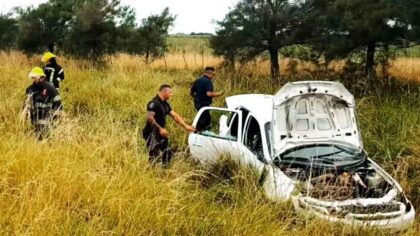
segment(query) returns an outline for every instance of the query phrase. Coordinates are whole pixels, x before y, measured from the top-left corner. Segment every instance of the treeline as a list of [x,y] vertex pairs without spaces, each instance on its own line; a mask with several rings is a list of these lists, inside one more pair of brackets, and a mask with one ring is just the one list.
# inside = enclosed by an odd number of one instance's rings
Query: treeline
[[175,16],[171,15],[168,8],[164,9],[160,14],[150,16],[141,20],[140,24],[136,24],[136,16],[134,11],[131,7],[121,5],[120,0],[49,0],[48,2],[41,4],[36,8],[17,8],[11,13],[4,15],[0,15],[0,50],[18,49],[28,54],[38,53],[48,50],[53,52],[57,51],[78,58],[83,58],[96,61],[101,60],[103,56],[119,52],[123,52],[143,56],[147,64],[160,57],[167,51],[166,38],[170,27],[174,24]]
[[234,66],[236,62],[245,62],[265,54],[269,56],[271,63],[271,73],[274,78],[279,77],[280,72],[279,61],[279,54],[319,63],[321,61],[326,64],[335,59],[345,59],[349,63],[356,63],[363,66],[364,72],[368,75],[375,74],[375,66],[379,63],[385,64],[394,56],[396,51],[405,48],[411,47],[420,41],[420,1],[416,0],[261,0],[241,0],[226,16],[224,20],[218,23],[219,27],[215,35],[211,40],[211,46],[215,49],[215,53],[224,57],[228,65]]
[[[243,63],[262,56],[270,58],[272,78],[278,78],[280,74],[280,55],[314,62],[323,66],[336,59],[345,59],[348,64],[362,65],[364,72],[368,75],[375,74],[375,66],[379,63],[385,65],[401,50],[418,44],[420,40],[420,1],[416,0],[240,0],[218,24],[217,34],[211,37],[210,44],[216,55],[223,56],[227,65],[233,66],[238,62]],[[167,7],[159,14],[150,16],[137,23],[135,12],[130,6],[123,6],[119,0],[50,0],[34,8],[16,8],[13,12],[0,16],[0,50],[20,50],[28,54],[39,53],[47,50],[59,52],[70,56],[92,60],[100,60],[106,55],[121,52],[142,56],[147,64],[162,56],[168,49],[166,42],[169,28],[174,24],[175,16],[171,15]]]

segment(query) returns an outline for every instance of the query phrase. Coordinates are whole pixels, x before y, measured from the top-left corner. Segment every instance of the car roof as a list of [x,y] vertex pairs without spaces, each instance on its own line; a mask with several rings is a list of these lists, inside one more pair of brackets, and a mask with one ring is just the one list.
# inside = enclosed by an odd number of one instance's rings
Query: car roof
[[273,95],[257,94],[247,94],[245,95],[239,95],[228,97],[226,99],[226,104],[229,109],[234,109],[243,108],[251,112],[256,119],[260,122],[266,123],[267,122],[271,122],[272,118],[273,110]]

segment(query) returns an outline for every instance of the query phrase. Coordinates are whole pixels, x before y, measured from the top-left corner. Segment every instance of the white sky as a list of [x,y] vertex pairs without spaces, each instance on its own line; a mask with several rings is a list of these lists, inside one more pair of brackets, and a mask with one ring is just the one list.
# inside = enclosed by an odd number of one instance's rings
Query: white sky
[[[170,33],[186,33],[188,34],[192,32],[209,32],[214,33],[216,26],[214,22],[216,20],[222,20],[231,7],[233,7],[238,0],[147,0],[121,0],[122,5],[129,5],[136,9],[136,14],[138,23],[141,19],[153,14],[160,13],[165,7],[169,7],[171,13],[177,16],[174,27],[171,29]],[[36,6],[41,3],[48,1],[46,0],[0,0],[0,13],[8,13],[13,7],[20,6],[28,6],[32,5]]]

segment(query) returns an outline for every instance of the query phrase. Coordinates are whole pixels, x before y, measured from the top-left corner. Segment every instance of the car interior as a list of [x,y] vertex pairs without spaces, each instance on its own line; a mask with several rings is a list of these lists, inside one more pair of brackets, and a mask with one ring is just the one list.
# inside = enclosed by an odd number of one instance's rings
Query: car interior
[[246,128],[244,135],[244,139],[243,141],[245,146],[252,152],[256,155],[258,159],[262,161],[264,160],[264,156],[262,138],[261,130],[257,120],[253,117],[251,115],[248,120],[248,124],[245,126]]

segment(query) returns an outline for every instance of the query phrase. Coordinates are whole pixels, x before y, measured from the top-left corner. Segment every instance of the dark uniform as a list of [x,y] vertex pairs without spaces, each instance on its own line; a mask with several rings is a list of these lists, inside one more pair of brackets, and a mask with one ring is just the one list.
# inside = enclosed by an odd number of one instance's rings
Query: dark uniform
[[46,76],[46,80],[53,85],[58,91],[60,87],[60,82],[64,80],[65,78],[64,71],[60,65],[55,61],[55,57],[50,60],[50,63],[46,65],[43,69]]
[[[207,96],[207,92],[213,92],[214,88],[211,79],[204,75],[195,81],[192,86],[190,92],[191,95],[194,96],[194,105],[197,111],[199,111],[202,107],[206,107],[211,105],[212,103],[212,97]],[[203,112],[198,122],[196,127],[198,131],[209,128],[209,127],[211,123],[211,117],[209,112],[208,110],[204,112]]]
[[[172,151],[169,145],[169,140],[159,134],[159,129],[152,124],[147,121],[143,131],[143,137],[149,150],[149,161],[154,163],[157,162],[160,157],[162,158],[162,165],[168,165],[172,156]],[[160,127],[165,128],[166,122],[166,116],[169,115],[172,110],[168,102],[161,100],[159,96],[155,96],[147,105],[147,112],[155,112],[154,118],[156,122]]]
[[35,131],[41,139],[48,131],[51,124],[51,121],[55,119],[54,114],[56,111],[62,108],[61,99],[56,89],[49,83],[44,81],[44,82],[37,84],[33,84],[26,89],[26,95],[31,97],[32,105],[30,112],[31,123],[34,125]]

